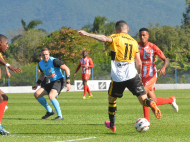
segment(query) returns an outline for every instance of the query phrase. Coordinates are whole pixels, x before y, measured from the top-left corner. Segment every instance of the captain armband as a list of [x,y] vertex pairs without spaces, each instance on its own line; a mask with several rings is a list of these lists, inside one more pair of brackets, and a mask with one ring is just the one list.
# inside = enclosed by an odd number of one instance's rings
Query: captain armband
[[42,83],[42,81],[38,79],[39,80],[35,83],[40,84]]
[[66,79],[70,79],[70,75],[66,75]]

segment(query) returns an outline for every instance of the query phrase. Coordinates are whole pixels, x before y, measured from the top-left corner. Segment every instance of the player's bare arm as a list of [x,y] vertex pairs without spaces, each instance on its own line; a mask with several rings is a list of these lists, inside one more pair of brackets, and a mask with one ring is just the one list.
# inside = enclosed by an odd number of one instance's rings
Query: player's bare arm
[[22,71],[22,70],[16,67],[14,67],[7,63],[5,61],[3,58],[0,58],[0,64],[4,65],[5,66],[15,73],[21,73]]
[[95,39],[99,41],[106,42],[112,42],[112,39],[111,38],[104,35],[101,35],[91,34],[85,31],[81,30],[77,32],[79,33],[79,34],[83,36],[87,36]]
[[162,58],[162,59],[164,62],[164,64],[160,70],[158,70],[159,74],[159,76],[162,76],[166,74],[166,70],[165,70],[169,64],[169,60],[166,58]]
[[70,83],[70,69],[64,64],[60,66],[60,69],[64,70],[66,73],[66,86],[68,92],[71,88]]
[[32,89],[35,90],[37,89],[38,85],[40,85],[43,80],[44,80],[45,76],[43,72],[42,71],[38,79],[38,80],[35,85],[32,86]]
[[142,62],[140,58],[140,54],[136,54],[135,57],[136,67],[139,75],[140,75],[142,68]]

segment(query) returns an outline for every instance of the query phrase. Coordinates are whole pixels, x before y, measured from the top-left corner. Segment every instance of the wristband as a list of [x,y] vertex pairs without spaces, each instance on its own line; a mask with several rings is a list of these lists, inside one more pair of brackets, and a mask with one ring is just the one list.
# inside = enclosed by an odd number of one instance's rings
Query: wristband
[[70,75],[66,75],[66,79],[70,79]]
[[5,66],[8,67],[11,65],[8,63],[7,62]]
[[42,81],[38,79],[39,80],[35,83],[40,84],[42,83]]
[[67,83],[66,81],[66,84],[70,84],[69,80]]

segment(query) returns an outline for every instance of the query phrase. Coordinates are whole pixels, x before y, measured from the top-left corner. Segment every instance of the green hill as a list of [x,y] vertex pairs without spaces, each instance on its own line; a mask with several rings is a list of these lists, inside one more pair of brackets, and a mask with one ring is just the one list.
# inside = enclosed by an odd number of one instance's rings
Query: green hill
[[93,23],[94,17],[99,16],[103,16],[107,17],[110,21],[125,20],[128,24],[130,28],[129,34],[133,35],[137,32],[139,28],[143,27],[147,27],[149,22],[154,24],[159,23],[162,25],[169,25],[173,26],[181,24],[182,14],[185,10],[185,0],[122,0],[61,0],[18,0],[13,2],[12,0],[7,0],[5,1],[1,0],[0,10],[1,9],[0,15],[1,19],[1,25],[0,30],[2,34],[8,35],[7,31],[10,30],[12,31],[21,28],[21,19],[24,19],[24,21],[28,22],[35,19],[39,19],[43,21],[43,25],[41,25],[37,28],[42,28],[49,32],[52,32],[59,29],[64,26],[70,27],[78,30],[85,25]]

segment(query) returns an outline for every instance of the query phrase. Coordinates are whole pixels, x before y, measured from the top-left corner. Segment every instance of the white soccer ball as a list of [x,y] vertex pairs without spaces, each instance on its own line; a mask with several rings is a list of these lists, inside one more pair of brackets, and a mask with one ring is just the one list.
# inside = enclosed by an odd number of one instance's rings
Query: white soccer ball
[[135,123],[135,127],[136,129],[139,133],[148,131],[149,129],[150,124],[148,120],[144,118],[140,118],[138,119],[137,119]]

